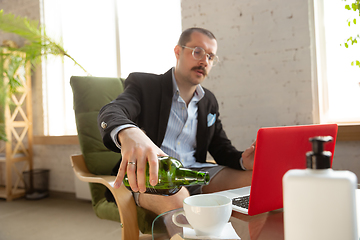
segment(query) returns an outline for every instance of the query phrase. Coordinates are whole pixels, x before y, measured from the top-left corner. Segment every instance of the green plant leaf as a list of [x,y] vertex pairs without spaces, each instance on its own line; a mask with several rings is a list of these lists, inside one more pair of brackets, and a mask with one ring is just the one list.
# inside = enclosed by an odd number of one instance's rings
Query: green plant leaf
[[356,3],[352,3],[352,7],[353,11],[359,10],[358,9],[358,5]]
[[7,141],[8,141],[7,137],[6,136],[5,127],[4,123],[0,123],[0,140]]
[[[5,104],[12,104],[9,100],[11,95],[15,93],[17,88],[21,86],[21,82],[16,73],[17,69],[22,66],[25,66],[26,63],[30,62],[33,67],[40,63],[42,57],[46,57],[48,55],[61,56],[61,57],[65,56],[69,58],[77,65],[87,73],[85,69],[67,53],[60,42],[54,40],[47,35],[43,26],[40,25],[38,21],[30,20],[25,17],[15,16],[13,13],[5,14],[3,10],[0,10],[0,33],[2,32],[13,33],[25,39],[26,41],[25,45],[17,49],[6,47],[6,52],[3,51],[4,47],[0,47],[0,135],[0,140],[6,140],[4,125],[4,110],[1,106],[5,106]],[[4,61],[6,60],[10,62],[6,70],[4,67]],[[25,59],[19,57],[18,52],[24,53]],[[7,82],[4,81],[4,77],[7,77]]]
[[5,68],[5,73],[7,76],[9,80],[10,93],[14,93],[15,92],[17,87],[22,86],[21,81],[16,73],[20,66],[21,66],[24,64],[24,60],[22,57],[14,55],[10,55],[9,58],[10,61],[9,66],[6,70]]
[[358,60],[354,61],[352,61],[351,64],[351,66],[358,66],[360,69],[360,61]]
[[33,66],[37,64],[41,61],[41,57],[50,54],[56,56],[65,56],[71,59],[77,65],[87,73],[87,71],[66,52],[62,46],[61,42],[57,42],[50,38],[46,33],[44,27],[40,26],[38,21],[30,20],[25,17],[20,17],[10,13],[8,14],[4,14],[3,10],[0,10],[0,30],[4,32],[13,33],[18,35],[22,37],[27,40],[27,44],[20,48],[15,50],[27,53],[26,54],[26,61],[30,61]]

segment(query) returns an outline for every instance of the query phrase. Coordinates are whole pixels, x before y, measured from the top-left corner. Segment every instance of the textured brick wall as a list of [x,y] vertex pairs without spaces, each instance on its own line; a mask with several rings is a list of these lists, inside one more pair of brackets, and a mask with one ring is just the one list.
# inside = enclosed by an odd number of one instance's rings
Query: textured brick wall
[[311,76],[310,43],[307,1],[288,2],[283,0],[267,1],[263,0],[251,1],[226,0],[222,1],[200,1],[182,0],[183,28],[195,26],[204,27],[212,31],[218,39],[218,54],[222,62],[213,69],[204,85],[212,90],[218,98],[221,108],[221,117],[229,136],[238,147],[245,147],[255,138],[257,129],[264,126],[293,125],[313,123]]
[[[222,63],[214,67],[208,78],[203,85],[213,91],[217,97],[221,108],[221,118],[228,136],[238,149],[244,149],[255,139],[257,130],[261,127],[270,126],[309,124],[316,123],[317,115],[315,107],[317,103],[312,86],[316,84],[312,78],[311,39],[309,21],[309,13],[311,9],[307,1],[265,0],[224,0],[220,1],[212,0],[182,0],[182,21],[183,29],[195,26],[207,28],[213,32],[218,40],[218,54]],[[360,177],[360,142],[338,142],[336,146],[333,168],[338,169],[347,169],[353,171]],[[274,153],[282,151],[280,149],[274,149]]]

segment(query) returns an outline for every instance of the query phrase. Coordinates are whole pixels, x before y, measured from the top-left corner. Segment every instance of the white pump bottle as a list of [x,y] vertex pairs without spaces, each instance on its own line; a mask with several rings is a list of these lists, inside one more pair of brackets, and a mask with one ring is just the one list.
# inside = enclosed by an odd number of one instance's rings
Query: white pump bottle
[[355,174],[349,171],[335,171],[330,168],[330,163],[331,153],[323,150],[323,145],[325,142],[332,141],[332,137],[317,137],[309,139],[313,145],[313,151],[307,153],[307,169],[296,169],[290,170],[283,176],[284,226],[284,232],[285,240],[316,240],[323,239],[330,240],[337,239],[358,240],[356,205],[356,200],[355,191],[357,187],[357,178]]

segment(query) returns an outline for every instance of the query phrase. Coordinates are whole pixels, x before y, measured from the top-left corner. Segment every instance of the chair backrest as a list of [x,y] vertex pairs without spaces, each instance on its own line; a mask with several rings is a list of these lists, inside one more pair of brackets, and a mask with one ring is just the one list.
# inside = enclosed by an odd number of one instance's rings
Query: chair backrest
[[[116,98],[119,94],[123,92],[123,80],[119,78],[85,77],[79,76],[72,76],[70,82],[73,92],[73,98],[75,115],[79,141],[82,154],[89,172],[96,175],[110,175],[113,168],[120,158],[121,154],[110,151],[104,146],[97,124],[97,117],[100,109],[106,104]],[[93,208],[96,214],[99,218],[120,221],[116,205],[112,203],[108,203],[105,198],[106,186],[96,183],[90,183],[90,188]]]
[[[73,92],[74,100],[74,107],[78,136],[81,150],[87,167],[90,173],[97,175],[110,175],[113,168],[120,158],[121,154],[110,151],[104,146],[97,124],[97,118],[99,111],[103,106],[116,98],[119,94],[123,92],[123,79],[117,78],[84,77],[72,76],[70,82]],[[104,194],[106,188],[104,185],[96,183],[90,183],[90,187],[92,199],[93,208],[96,214],[100,218],[107,219],[116,221],[120,221],[118,209],[115,203],[106,201]],[[156,216],[154,213],[137,206],[137,213],[139,228],[142,233],[151,233],[152,222]]]
[[72,76],[70,82],[73,92],[74,109],[79,141],[82,153],[84,157],[87,166],[90,172],[97,175],[110,175],[112,169],[120,158],[120,154],[108,150],[104,145],[99,131],[97,125],[97,118],[99,111],[103,106],[116,98],[119,94],[123,92],[123,81],[119,78],[84,77],[76,76]]

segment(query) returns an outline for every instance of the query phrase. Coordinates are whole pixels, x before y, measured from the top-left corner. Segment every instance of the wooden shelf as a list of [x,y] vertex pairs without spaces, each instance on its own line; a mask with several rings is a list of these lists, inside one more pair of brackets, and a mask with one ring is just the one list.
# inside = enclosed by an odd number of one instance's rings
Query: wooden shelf
[[[25,154],[21,153],[17,153],[19,154],[15,154],[14,158],[12,158],[12,161],[16,162],[27,161],[28,159],[28,158]],[[0,162],[5,162],[6,160],[6,158],[5,153],[0,153]]]
[[[0,158],[1,170],[5,172],[5,182],[0,182],[0,184],[5,186],[0,187],[0,198],[4,198],[8,201],[25,196],[25,190],[21,186],[25,185],[22,173],[32,169],[33,161],[33,142],[32,119],[31,79],[30,70],[30,63],[23,62],[15,72],[14,76],[19,80],[22,86],[17,89],[17,93],[12,95],[9,100],[12,101],[1,108],[4,112],[5,120],[5,131],[8,141],[4,142],[0,142]],[[2,56],[1,63],[5,69],[9,67],[9,59]],[[3,79],[6,84],[9,80],[5,74]],[[20,53],[15,53],[24,59],[26,57]],[[15,164],[18,162],[21,162],[25,164]]]
[[12,190],[11,198],[10,196],[9,198],[6,192],[6,188],[4,186],[0,186],[0,198],[4,198],[8,200],[6,201],[10,201],[17,198],[24,197],[26,192],[25,193],[25,189],[19,189],[21,188],[13,189]]

